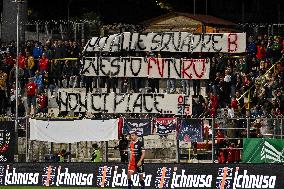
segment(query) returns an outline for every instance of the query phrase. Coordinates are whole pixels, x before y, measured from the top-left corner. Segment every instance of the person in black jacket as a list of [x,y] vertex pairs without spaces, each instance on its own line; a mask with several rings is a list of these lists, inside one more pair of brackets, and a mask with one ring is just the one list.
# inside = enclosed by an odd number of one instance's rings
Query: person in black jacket
[[70,87],[69,85],[70,81],[70,77],[73,76],[73,72],[74,70],[72,65],[71,65],[69,60],[66,60],[64,65],[63,68],[63,72],[62,70],[63,76],[63,78],[67,80],[67,86],[65,87],[69,88]]
[[129,141],[128,141],[126,136],[124,135],[122,135],[119,142],[119,145],[114,148],[116,149],[118,148],[120,152],[121,160],[122,163],[124,163],[128,162],[128,147]]

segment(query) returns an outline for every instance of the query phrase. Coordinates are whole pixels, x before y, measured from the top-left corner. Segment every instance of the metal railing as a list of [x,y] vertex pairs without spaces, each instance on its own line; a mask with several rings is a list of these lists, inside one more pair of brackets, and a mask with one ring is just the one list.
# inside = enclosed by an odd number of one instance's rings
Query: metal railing
[[[159,162],[162,158],[172,162],[194,162],[195,159],[199,162],[216,163],[218,155],[217,152],[220,150],[227,150],[229,145],[232,143],[236,144],[230,148],[233,149],[243,151],[242,144],[244,138],[264,138],[283,139],[284,131],[284,117],[277,117],[273,118],[195,118],[202,121],[204,132],[203,142],[192,143],[184,145],[174,136],[175,132],[171,137],[160,139],[158,135],[151,137],[157,143],[161,142],[162,143],[170,142],[170,145],[158,147],[145,146],[149,154],[155,151],[155,156],[148,158],[149,162]],[[29,137],[29,118],[22,118],[18,128],[21,130],[18,140],[18,152],[15,158],[17,162],[40,162],[49,161],[44,156],[55,154],[60,149],[65,149],[73,154],[70,156],[69,161],[88,161],[91,159],[92,147],[91,146],[93,142],[83,142],[71,144],[58,144],[36,141],[31,141]],[[117,145],[118,141],[111,141],[107,142],[101,142],[100,144],[103,156],[103,161],[108,162],[114,161],[114,158],[110,158],[110,155],[114,153],[114,146]],[[119,161],[119,150],[117,149],[115,160]],[[220,139],[224,143],[220,146]],[[172,157],[166,157],[168,153]],[[79,154],[84,154],[84,157],[83,157]],[[11,118],[7,119],[12,121]]]

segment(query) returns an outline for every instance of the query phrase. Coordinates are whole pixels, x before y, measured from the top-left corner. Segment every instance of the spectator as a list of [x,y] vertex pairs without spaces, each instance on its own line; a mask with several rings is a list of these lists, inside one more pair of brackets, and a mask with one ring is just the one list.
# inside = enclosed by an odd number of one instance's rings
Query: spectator
[[37,85],[34,81],[33,83],[33,78],[29,78],[29,82],[26,86],[27,102],[28,107],[27,114],[28,115],[30,115],[31,111],[31,106],[33,106],[33,110],[34,110],[33,114],[35,113],[36,107],[36,99],[37,89]]
[[91,162],[93,162],[97,163],[102,162],[101,155],[100,151],[97,144],[96,143],[92,145],[94,152],[93,150]]
[[79,58],[80,56],[80,52],[81,52],[80,48],[75,40],[72,44],[71,48],[70,57],[75,58]]
[[61,163],[66,162],[67,162],[68,155],[69,156],[72,154],[70,152],[66,152],[65,148],[64,150],[63,148],[58,154],[58,160],[57,161]]
[[38,106],[37,110],[37,114],[41,113],[46,114],[47,114],[48,110],[47,112],[47,104],[48,102],[46,94],[44,92],[40,92],[37,97],[37,102]]
[[65,79],[66,83],[66,87],[69,88],[70,86],[70,79],[72,75],[73,77],[73,66],[71,65],[69,60],[66,60],[64,65],[63,68],[62,72],[63,74],[63,78]]
[[26,52],[27,62],[27,66],[26,67],[29,72],[29,76],[32,77],[34,76],[34,70],[35,64],[33,56],[31,56],[30,52]]
[[67,53],[66,54],[66,50],[63,45],[61,40],[59,40],[57,44],[57,42],[54,43],[54,48],[53,46],[54,50],[54,58],[56,59],[65,58]]
[[183,80],[185,79],[181,80],[182,90],[183,93],[187,95],[190,95],[190,80]]
[[[11,70],[9,76],[9,84],[11,85],[16,82],[16,63],[13,68]],[[23,87],[24,85],[24,74],[25,74],[23,69],[19,67],[18,70],[18,76],[20,87]]]
[[235,116],[234,108],[230,105],[229,105],[227,109],[228,113],[228,117],[230,118],[234,118]]
[[45,52],[44,54],[43,52],[42,57],[39,61],[39,67],[38,65],[41,74],[43,75],[44,73],[48,71],[49,63],[48,59],[47,58]]
[[20,52],[18,59],[19,68],[20,68],[24,70],[26,67],[26,63],[25,65],[26,60],[25,56],[21,53]]
[[13,115],[15,115],[16,101],[16,87],[15,83],[13,83],[11,88],[10,89],[10,99],[11,113]]
[[227,157],[228,155],[227,162],[230,163],[234,163],[235,161],[236,156],[235,151],[236,151],[235,148],[235,144],[233,143],[231,143],[227,149],[227,155],[228,153]]
[[257,52],[257,48],[253,38],[253,36],[251,36],[248,38],[247,51],[248,55],[251,56],[255,56]]
[[53,58],[53,54],[54,54],[53,50],[49,47],[47,46],[49,45],[45,45],[44,47],[43,54],[45,54],[45,55],[48,60],[52,60]]
[[194,96],[196,96],[200,95],[200,80],[196,79],[194,80],[193,81],[193,86]]
[[50,85],[49,87],[52,94],[53,96],[53,92],[57,85],[59,88],[62,87],[62,74],[60,62],[58,60],[54,60],[51,64],[49,74],[49,79]]
[[15,64],[15,61],[12,56],[11,53],[7,53],[7,54],[4,61],[6,65],[7,65],[11,68],[13,68]]
[[122,135],[119,141],[119,145],[115,147],[115,149],[119,148],[121,160],[122,163],[124,163],[128,162],[128,142],[129,144],[127,137],[124,135]]
[[167,79],[167,93],[171,94],[169,93],[175,93],[176,91],[176,80],[174,79]]
[[4,71],[0,69],[0,98],[1,96],[0,101],[0,115],[2,115],[6,113],[6,86],[7,78],[7,74],[3,72]]
[[37,86],[38,91],[41,92],[43,89],[44,88],[43,83],[43,77],[44,76],[40,75],[39,71],[36,71],[35,75],[33,79],[34,79],[34,82]]
[[39,43],[35,43],[35,47],[33,49],[33,55],[34,59],[38,59],[42,56],[43,50],[41,46],[40,47]]
[[264,40],[263,42],[262,40],[260,45],[257,45],[257,52],[256,56],[259,60],[263,60],[265,57],[266,49],[264,44]]

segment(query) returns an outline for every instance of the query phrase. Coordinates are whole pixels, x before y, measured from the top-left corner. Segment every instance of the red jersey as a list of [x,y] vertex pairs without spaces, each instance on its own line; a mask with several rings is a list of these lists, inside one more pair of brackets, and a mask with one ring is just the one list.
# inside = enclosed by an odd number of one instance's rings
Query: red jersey
[[143,143],[138,140],[139,141],[133,142],[131,142],[129,147],[130,155],[130,159],[129,164],[136,165],[137,165],[137,164],[140,159],[142,155],[142,151],[144,151],[144,147]]
[[257,52],[256,57],[259,59],[264,59],[265,57],[266,51],[265,47],[261,46],[263,45],[258,45],[257,48]]
[[232,108],[237,109],[238,107],[238,101],[235,99],[231,101],[231,104]]
[[23,69],[25,68],[25,56],[21,55],[18,57],[18,59],[19,67]]
[[28,96],[35,96],[37,87],[36,83],[32,82],[30,82],[26,85],[27,95]]
[[228,163],[234,163],[235,161],[235,149],[234,149],[231,147],[230,146],[227,150],[228,156],[227,160],[228,158]]
[[43,109],[47,107],[47,99],[46,95],[42,94],[38,96],[38,101],[37,99],[39,106],[40,107],[38,108]]
[[222,164],[226,163],[226,159],[224,154],[225,153],[221,151],[218,156],[218,163],[222,163]]
[[41,58],[39,61],[39,65],[40,71],[48,71],[48,59],[46,58]]
[[219,144],[224,141],[224,137],[225,138],[223,133],[222,133],[218,131],[215,138],[216,138],[217,142],[217,144]]

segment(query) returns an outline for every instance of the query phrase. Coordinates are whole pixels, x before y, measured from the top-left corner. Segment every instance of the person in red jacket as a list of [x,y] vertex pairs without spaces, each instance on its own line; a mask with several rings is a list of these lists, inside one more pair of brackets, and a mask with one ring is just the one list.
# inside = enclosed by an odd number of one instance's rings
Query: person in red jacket
[[34,83],[32,78],[29,78],[29,81],[27,85],[26,86],[27,99],[28,109],[27,114],[30,115],[31,111],[31,105],[33,105],[33,109],[35,110],[36,106],[36,99],[37,89],[37,85],[38,84]]
[[234,163],[235,161],[235,156],[236,158],[235,151],[235,144],[233,143],[231,143],[229,147],[227,149],[227,157],[228,155],[227,159],[228,163]]
[[235,149],[235,161],[236,163],[240,163],[241,159],[241,152],[239,148],[240,148],[240,147],[239,143],[236,147],[237,148],[239,149]]
[[41,74],[43,74],[48,71],[48,65],[49,63],[47,58],[44,52],[42,56],[42,57],[39,61],[39,69]]
[[37,113],[47,113],[47,104],[48,100],[47,102],[47,97],[45,93],[40,93],[37,97],[38,108],[37,109]]
[[25,64],[26,60],[25,56],[21,53],[20,53],[18,58],[19,68],[24,69],[25,69],[26,65]]
[[265,57],[266,53],[266,49],[264,45],[264,44],[263,40],[260,45],[257,45],[257,52],[256,56],[259,60],[263,60]]
[[7,53],[7,55],[6,55],[4,60],[5,64],[9,65],[12,69],[13,68],[15,64],[15,61],[12,56],[11,53]]
[[218,163],[224,164],[225,162],[226,164],[226,159],[225,155],[223,151],[220,151],[219,155],[218,156]]
[[215,117],[217,112],[216,111],[218,107],[218,99],[216,95],[214,95],[211,91],[210,96],[210,113],[211,117]]
[[238,107],[238,102],[235,97],[232,97],[231,103],[231,107],[236,110]]

